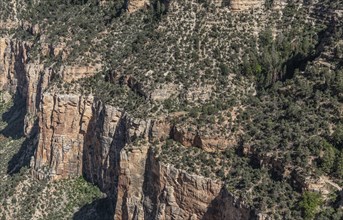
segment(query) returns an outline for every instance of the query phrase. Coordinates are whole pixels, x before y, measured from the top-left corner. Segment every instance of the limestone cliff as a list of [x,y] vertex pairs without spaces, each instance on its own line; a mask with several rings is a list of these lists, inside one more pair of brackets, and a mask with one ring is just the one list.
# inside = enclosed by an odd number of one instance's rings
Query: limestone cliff
[[[319,179],[306,179],[311,173],[312,160],[322,161],[322,149],[317,156],[294,158],[303,150],[288,155],[286,150],[279,151],[278,144],[292,151],[292,132],[308,134],[309,138],[317,128],[302,130],[292,120],[301,116],[297,109],[304,105],[298,97],[283,97],[287,100],[298,100],[294,108],[281,100],[284,93],[309,95],[311,88],[299,91],[288,88],[294,86],[302,88],[302,76],[292,84],[294,62],[317,62],[308,50],[318,50],[305,43],[318,41],[311,35],[320,37],[335,28],[317,29],[322,19],[334,24],[338,20],[325,10],[321,4],[297,1],[284,11],[272,11],[284,8],[288,1],[239,0],[187,1],[157,1],[135,0],[113,1],[72,2],[68,7],[42,1],[20,16],[13,15],[14,21],[0,21],[0,31],[8,36],[0,39],[0,100],[14,100],[14,105],[7,113],[6,129],[11,129],[12,122],[21,127],[21,132],[12,132],[18,136],[2,132],[7,139],[26,136],[25,143],[8,164],[7,174],[11,175],[30,162],[30,174],[40,180],[57,181],[82,176],[106,193],[113,219],[268,219],[291,216],[282,210],[293,209],[302,196],[295,191],[320,190],[326,197],[330,192],[328,185],[342,191],[341,187],[324,176]],[[246,76],[252,70],[266,74],[263,55],[270,50],[263,50],[261,32],[268,26],[292,35],[284,36],[273,32],[275,39],[279,41],[275,52],[280,54],[278,66],[286,65],[287,89],[281,81],[275,88],[276,95],[264,94],[258,96],[260,81]],[[327,138],[337,129],[331,119],[327,120],[328,130],[318,123],[318,127],[328,131]],[[341,46],[321,57],[341,58]],[[285,125],[284,131],[276,125],[281,117]],[[338,85],[332,84],[332,93],[342,90]],[[307,118],[310,125],[317,117],[318,112],[313,112],[313,118]],[[314,81],[312,89],[325,89]],[[36,17],[45,8],[55,9]],[[303,58],[291,57],[300,50]],[[269,81],[269,75],[261,76],[262,81]],[[19,27],[19,33],[12,34],[14,27]],[[282,136],[274,136],[275,131],[282,131]],[[289,45],[290,55],[283,55]],[[293,22],[300,25],[296,29],[292,28]],[[273,38],[267,28],[268,40]],[[262,211],[256,218],[255,209]],[[322,45],[332,48],[331,42]],[[337,58],[337,66],[341,67],[341,61]],[[324,105],[323,112],[331,108]],[[29,159],[25,163],[21,163],[22,158]],[[302,37],[303,30],[310,31]],[[272,79],[278,70],[273,70]],[[20,11],[26,8],[21,4]]]
[[[0,89],[6,93],[14,95],[18,98],[23,99],[26,104],[24,109],[25,115],[24,134],[29,135],[34,125],[43,93],[55,78],[61,78],[63,81],[68,82],[79,79],[83,77],[94,75],[101,67],[101,65],[88,66],[76,65],[75,66],[63,65],[58,69],[40,63],[35,61],[30,60],[29,55],[30,48],[33,46],[32,43],[9,39],[8,37],[0,38]],[[42,53],[44,53],[44,48],[42,48]]]
[[[143,146],[143,149],[134,149],[125,150],[122,154],[121,173],[119,177],[118,191],[118,195],[123,195],[118,197],[123,199],[117,201],[115,215],[119,219],[248,219],[252,218],[251,211],[224,189],[222,189],[222,183],[199,176],[189,174],[170,165],[160,163],[151,150],[148,150],[148,155],[142,158],[138,156],[146,153],[147,148]],[[145,166],[145,170],[136,168]],[[140,176],[144,176],[144,180]],[[141,172],[136,173],[137,170]]]
[[249,209],[239,202],[231,195],[222,188],[222,183],[199,176],[189,174],[181,170],[175,169],[171,165],[159,163],[158,157],[152,151],[151,141],[155,139],[166,139],[170,133],[165,131],[171,128],[160,121],[148,120],[138,120],[117,108],[106,105],[92,96],[84,97],[77,95],[64,95],[44,93],[39,116],[39,131],[38,146],[32,163],[34,175],[40,179],[44,178],[59,179],[83,175],[90,181],[97,184],[110,197],[114,199],[115,219],[202,219],[249,219],[251,214]]
[[[24,100],[25,107],[24,131],[28,136],[33,128],[37,127],[37,135],[36,139],[37,147],[31,162],[33,175],[40,179],[47,179],[56,180],[83,175],[88,180],[98,185],[113,201],[114,215],[115,219],[249,219],[251,211],[224,189],[222,183],[199,176],[189,174],[170,165],[159,162],[158,156],[151,151],[154,145],[150,144],[155,140],[165,140],[170,137],[180,142],[191,134],[179,132],[166,118],[140,120],[134,118],[119,108],[104,104],[92,95],[86,96],[75,94],[63,94],[45,89],[53,83],[56,76],[67,82],[94,73],[98,67],[90,69],[86,67],[72,66],[61,67],[60,72],[42,64],[30,62],[27,55],[31,45],[27,43],[3,38],[0,41],[1,69],[0,67],[1,90],[20,97]],[[199,140],[203,140],[198,136],[193,136],[192,142]]]
[[[25,133],[29,134],[37,119],[38,125],[37,148],[31,163],[34,175],[38,178],[59,179],[83,175],[90,181],[99,185],[102,190],[115,199],[115,213],[116,219],[136,218],[141,219],[200,219],[203,215],[207,219],[213,219],[215,215],[220,215],[224,219],[246,219],[250,215],[248,209],[241,205],[234,206],[234,197],[222,190],[222,183],[214,181],[198,176],[188,174],[169,165],[160,163],[156,157],[151,151],[151,145],[148,141],[167,139],[171,132],[175,131],[172,137],[184,139],[189,134],[178,134],[176,129],[163,118],[152,120],[142,120],[134,119],[120,109],[104,104],[92,96],[85,97],[75,94],[64,95],[56,93],[44,92],[57,74],[61,75],[63,80],[67,81],[95,71],[74,67],[63,67],[59,73],[54,72],[52,68],[29,62],[27,55],[30,45],[26,43],[2,38],[0,42],[1,66],[1,90],[21,96],[26,102]],[[232,211],[227,217],[223,217],[228,206]],[[221,204],[227,204],[222,207],[215,205],[219,200]],[[135,146],[137,141],[146,143]]]
[[0,89],[6,93],[14,96],[18,99],[21,99],[24,105],[20,107],[20,111],[25,114],[25,119],[24,132],[27,136],[30,133],[34,123],[34,118],[37,111],[37,108],[40,102],[40,97],[43,89],[47,87],[49,81],[52,73],[52,69],[45,69],[43,65],[29,62],[28,54],[32,44],[15,40],[11,40],[8,38],[0,38],[0,57],[1,55],[0,64]]
[[30,45],[24,42],[19,41],[11,40],[7,38],[0,38],[0,58],[1,56],[0,65],[0,89],[3,91],[7,91],[11,93],[15,93],[17,89],[22,95],[26,94],[25,86],[26,82],[25,65],[27,62],[27,51]]

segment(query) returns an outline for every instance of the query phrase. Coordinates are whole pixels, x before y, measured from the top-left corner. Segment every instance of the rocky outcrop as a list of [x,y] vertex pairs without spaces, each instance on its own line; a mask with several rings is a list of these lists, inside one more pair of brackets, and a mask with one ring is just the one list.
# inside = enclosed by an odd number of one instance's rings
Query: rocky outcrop
[[26,82],[27,82],[26,87],[26,93],[24,95],[26,102],[26,113],[24,123],[24,133],[28,135],[31,133],[36,121],[37,116],[41,102],[41,98],[44,91],[50,83],[55,73],[54,73],[53,69],[49,68],[45,68],[44,65],[38,64],[25,64]]
[[[57,69],[52,66],[47,66],[30,60],[28,55],[32,44],[27,42],[23,42],[6,38],[0,38],[0,90],[4,92],[7,97],[9,93],[10,95],[19,97],[27,103],[24,104],[25,108],[24,131],[25,135],[29,135],[34,125],[43,93],[48,87],[56,76],[66,82],[71,82],[78,79],[92,76],[101,69],[101,65],[87,66],[78,65],[76,66],[62,66]],[[55,51],[58,50],[54,47],[50,47]]]
[[91,116],[92,99],[85,98],[82,103],[78,96],[59,96],[59,97],[49,94],[45,94],[43,97],[39,117],[39,129],[38,144],[33,163],[35,173],[39,179],[45,178],[47,177],[55,179],[71,176],[77,176],[82,174],[82,155],[83,137],[82,132],[85,133]]
[[157,156],[153,153],[151,143],[155,140],[164,140],[169,137],[170,126],[161,120],[141,120],[133,118],[128,114],[115,107],[106,105],[92,96],[84,97],[77,95],[65,95],[44,93],[39,116],[39,129],[38,146],[34,157],[32,161],[33,173],[38,179],[60,179],[82,175],[90,181],[96,184],[114,201],[115,219],[199,219],[206,217],[205,219],[249,219],[251,214],[249,209],[242,204],[226,191],[222,189],[222,183],[199,176],[190,174],[166,164],[160,163]]
[[150,99],[156,101],[164,101],[172,97],[172,96],[176,96],[180,93],[179,92],[178,90],[180,89],[178,85],[177,84],[169,83],[167,84],[161,85],[160,87],[153,90],[150,95]]
[[18,23],[17,21],[8,19],[8,20],[5,21],[1,20],[0,21],[0,30],[7,30],[14,29],[18,27]]
[[148,6],[149,5],[149,1],[147,0],[127,0],[127,7],[129,12],[131,13]]
[[101,69],[101,65],[99,63],[98,65],[88,66],[89,65],[77,66],[62,66],[60,70],[59,74],[63,80],[63,81],[68,82],[76,81],[76,80],[87,77],[91,77]]
[[[149,5],[149,1],[147,0],[125,0],[124,3],[123,8],[127,10],[128,10],[128,12],[132,13],[138,10],[148,6]],[[100,5],[106,7],[107,4],[109,4],[110,0],[100,0]]]
[[[229,1],[223,0],[221,4],[222,5],[229,5],[229,8],[233,11],[238,12],[236,11],[241,11],[251,9],[255,9],[260,8],[264,6],[266,1],[262,0],[227,0]],[[271,2],[271,5],[269,6],[267,5],[266,7],[270,7],[275,10],[280,10],[286,6],[287,5],[287,1],[285,0],[274,0],[269,2]]]
[[[64,81],[69,82],[95,73],[99,67],[63,66],[57,70],[52,67],[30,61],[28,55],[31,44],[7,39],[0,39],[0,90],[13,95],[20,96],[24,102],[25,113],[24,124],[24,133],[28,135],[32,133],[33,128],[37,125],[36,149],[31,161],[32,173],[39,179],[47,179],[56,180],[83,175],[88,180],[98,185],[112,199],[115,212],[114,219],[246,219],[250,217],[250,210],[242,204],[226,191],[222,189],[222,183],[199,176],[188,174],[169,165],[160,163],[157,156],[152,152],[153,142],[158,141],[163,141],[171,137],[187,146],[183,141],[184,137],[177,138],[171,122],[164,117],[153,119],[135,119],[119,108],[103,104],[100,100],[92,96],[83,96],[76,94],[64,94],[56,93],[54,89],[46,90],[53,82],[57,75]],[[146,94],[147,97],[160,101],[169,98],[170,93],[175,90],[168,87],[162,89],[170,92]],[[208,145],[205,136],[194,135],[191,142],[204,148]],[[138,82],[131,79],[127,83],[134,91],[139,92]]]
[[171,138],[180,143],[184,146],[189,147],[198,147],[202,149],[206,152],[216,152],[221,150],[225,150],[228,146],[235,146],[236,143],[237,145],[237,140],[233,138],[231,139],[227,138],[227,137],[216,135],[205,135],[198,131],[193,131],[195,130],[190,131],[182,127],[174,126],[172,130],[171,131]]
[[264,1],[265,0],[231,0],[230,2],[230,6],[231,10],[236,11],[246,10],[248,9],[261,7],[263,5]]
[[136,147],[123,150],[121,154],[120,171],[118,181],[117,196],[115,214],[115,219],[214,219],[250,219],[254,216],[247,207],[239,201],[222,187],[222,183],[196,175],[192,175],[168,165],[160,163],[152,151],[146,146]]
[[238,201],[224,189],[222,189],[222,183],[217,182],[203,177],[189,174],[171,167],[162,165],[160,169],[161,174],[160,179],[161,197],[159,207],[158,219],[229,219],[250,219],[251,217],[250,210]]
[[0,88],[2,91],[6,91],[14,94],[18,90],[22,95],[26,94],[26,80],[25,65],[29,59],[27,55],[30,45],[29,43],[13,40],[6,38],[0,38]]
[[44,68],[44,65],[39,64],[29,63],[28,53],[32,45],[31,43],[24,42],[13,40],[6,38],[0,38],[0,90],[13,96],[21,103],[14,103],[20,105],[20,111],[25,114],[25,118],[23,122],[24,134],[28,135],[33,127],[37,110],[42,92],[47,86],[50,80],[53,70]]

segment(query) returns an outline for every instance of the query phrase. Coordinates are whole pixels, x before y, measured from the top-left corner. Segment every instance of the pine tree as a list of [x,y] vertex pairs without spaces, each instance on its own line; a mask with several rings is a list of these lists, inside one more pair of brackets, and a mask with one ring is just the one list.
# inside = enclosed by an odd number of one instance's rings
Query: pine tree
[[342,149],[339,156],[337,157],[336,164],[336,174],[339,178],[343,178],[343,149]]
[[332,171],[335,161],[335,149],[332,145],[325,141],[324,141],[323,145],[324,149],[324,154],[322,160],[321,166],[324,172],[330,173]]

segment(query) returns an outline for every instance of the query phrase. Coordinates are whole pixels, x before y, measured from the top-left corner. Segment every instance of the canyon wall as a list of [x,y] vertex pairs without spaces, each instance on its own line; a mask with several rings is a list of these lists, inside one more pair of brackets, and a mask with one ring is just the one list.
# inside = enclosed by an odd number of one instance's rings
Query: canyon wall
[[39,134],[38,147],[32,163],[34,175],[39,179],[48,178],[55,180],[82,175],[90,181],[98,185],[114,201],[115,219],[249,219],[252,215],[249,209],[222,188],[222,183],[199,176],[189,174],[170,165],[161,163],[153,152],[151,142],[156,139],[166,139],[168,134],[167,130],[171,128],[160,121],[135,119],[126,113],[115,107],[104,104],[92,96],[84,97],[77,95],[65,95],[44,93],[39,116]]
[[[61,94],[45,90],[52,83],[57,71],[38,63],[30,62],[27,55],[31,45],[23,42],[0,39],[0,64],[1,90],[10,94],[20,97],[26,114],[23,123],[25,133],[29,135],[31,130],[36,126],[37,131],[36,138],[37,147],[31,161],[32,173],[36,178],[55,180],[83,175],[88,180],[98,185],[114,202],[114,219],[248,219],[252,216],[249,209],[222,188],[223,184],[200,176],[189,174],[170,165],[161,163],[156,155],[152,151],[152,141],[168,139],[172,131],[179,131],[163,118],[142,120],[133,118],[125,112],[118,108],[104,104],[92,96],[82,96],[78,94]],[[184,140],[188,133],[173,134],[171,135]]]
[[[136,149],[126,150],[122,153],[121,174],[119,177],[118,192],[118,198],[122,198],[122,200],[118,200],[115,211],[117,219],[252,219],[252,213],[238,200],[223,188],[221,182],[195,175],[189,174],[170,165],[161,163],[158,160],[151,149],[147,151],[148,153],[146,159],[136,156],[146,152],[147,148],[143,147],[143,149]],[[144,181],[140,181],[139,176],[144,176]],[[145,170],[135,168],[145,166]]]
[[[4,92],[4,96],[8,97],[11,95],[18,99],[21,99],[22,106],[20,106],[21,110],[25,113],[24,126],[24,135],[30,135],[34,125],[35,125],[40,104],[44,92],[53,81],[54,79],[59,78],[66,82],[70,82],[85,77],[93,76],[101,67],[101,65],[96,65],[91,67],[86,65],[82,66],[78,65],[74,66],[67,65],[67,66],[62,65],[59,69],[54,69],[53,66],[47,66],[36,61],[30,60],[28,54],[33,44],[29,42],[14,40],[5,37],[0,39],[0,90]],[[51,46],[51,50],[55,50],[55,47]],[[45,52],[43,47],[41,52]]]
[[0,89],[3,91],[9,92],[13,94],[18,90],[22,95],[26,95],[26,90],[25,90],[27,82],[25,70],[25,64],[27,64],[27,53],[30,46],[28,43],[14,40],[11,40],[7,38],[0,38],[0,58],[1,56],[0,65]]
[[[171,165],[161,163],[153,150],[155,140],[165,140],[170,137],[177,137],[183,139],[190,134],[182,133],[175,135],[170,133],[176,130],[165,118],[153,119],[136,119],[121,109],[113,106],[106,105],[92,95],[84,96],[77,94],[62,94],[56,91],[47,90],[58,74],[63,80],[68,81],[73,72],[81,71],[70,71],[65,74],[65,67],[59,71],[39,63],[35,63],[28,58],[28,52],[32,45],[28,43],[2,38],[0,42],[0,90],[19,98],[14,104],[21,104],[18,108],[26,114],[23,121],[24,134],[35,138],[36,149],[31,161],[32,175],[39,179],[58,180],[82,175],[89,181],[95,184],[113,200],[114,219],[249,219],[254,217],[247,207],[224,189],[222,182],[191,174],[175,168]],[[95,70],[86,69],[83,75],[88,76],[93,74]]]

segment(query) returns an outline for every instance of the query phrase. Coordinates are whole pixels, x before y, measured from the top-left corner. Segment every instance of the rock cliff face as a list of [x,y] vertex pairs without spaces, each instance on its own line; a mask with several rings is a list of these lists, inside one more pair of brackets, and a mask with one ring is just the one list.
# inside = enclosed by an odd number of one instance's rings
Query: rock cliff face
[[128,8],[129,12],[131,12],[131,13],[136,11],[142,8],[147,6],[149,3],[149,1],[145,0],[127,0]]
[[34,174],[40,179],[44,178],[59,179],[83,175],[90,181],[99,185],[101,189],[114,199],[115,219],[202,219],[249,219],[251,215],[250,210],[238,201],[226,191],[221,189],[223,184],[200,176],[192,175],[159,162],[157,157],[152,151],[150,142],[155,139],[167,139],[169,125],[158,121],[134,119],[124,112],[114,107],[103,104],[92,96],[84,97],[77,95],[63,95],[44,93],[39,116],[39,136],[38,147],[33,162]]
[[[150,121],[143,121],[132,119],[125,113],[112,106],[102,104],[102,102],[98,101],[92,96],[85,97],[77,95],[66,95],[45,93],[42,99],[42,103],[39,115],[39,138],[37,151],[35,157],[34,167],[39,178],[45,178],[47,173],[49,178],[56,179],[65,178],[71,176],[77,176],[83,173],[94,182],[98,183],[102,186],[106,185],[106,176],[113,176],[110,167],[107,166],[118,159],[119,154],[113,155],[113,149],[118,149],[118,153],[127,144],[138,138],[147,138],[150,127]],[[49,171],[44,170],[44,167],[49,167]]]
[[24,103],[21,110],[25,112],[25,118],[24,133],[28,135],[31,131],[34,124],[34,119],[37,112],[37,108],[40,102],[40,99],[43,89],[46,88],[50,80],[52,74],[52,70],[47,68],[40,64],[29,63],[28,52],[32,45],[29,43],[12,40],[5,38],[1,38],[0,41],[0,89],[6,93],[14,95],[19,99],[22,99]]
[[25,65],[27,62],[27,51],[30,46],[24,42],[14,41],[10,40],[6,38],[0,38],[0,58],[1,56],[0,65],[0,90],[15,93],[17,89],[22,95],[26,94],[26,80]]
[[133,118],[118,108],[104,104],[91,95],[86,97],[76,94],[65,95],[56,93],[45,92],[55,73],[52,69],[40,64],[28,63],[26,54],[29,46],[24,43],[1,39],[0,51],[1,55],[1,90],[22,96],[26,102],[25,133],[29,134],[38,121],[37,148],[31,162],[33,173],[38,179],[50,179],[55,180],[83,175],[90,181],[96,184],[114,200],[114,219],[249,219],[251,215],[248,209],[222,188],[222,183],[211,180],[200,176],[192,175],[159,162],[157,157],[152,152],[150,143],[155,140],[164,140],[170,137],[170,133],[176,132],[172,137],[184,139],[188,134],[178,134],[171,124],[162,118],[154,120],[141,120]]
[[[24,133],[30,135],[36,127],[35,132],[37,147],[31,161],[32,174],[39,179],[47,179],[56,180],[83,175],[88,180],[96,184],[113,200],[114,219],[249,219],[254,216],[247,207],[223,188],[223,183],[200,176],[189,174],[170,165],[161,163],[153,150],[155,146],[151,144],[156,140],[165,140],[171,137],[178,141],[185,140],[191,135],[176,129],[166,118],[148,119],[143,120],[134,118],[119,108],[103,104],[97,97],[74,94],[61,94],[55,91],[46,90],[58,74],[62,80],[68,82],[86,76],[92,75],[98,68],[76,67],[63,67],[58,71],[44,65],[30,61],[27,54],[32,45],[28,43],[6,39],[0,39],[0,89],[6,93],[21,97],[24,102],[25,115],[24,122]],[[192,141],[205,146],[205,137],[191,136]]]
[[[123,161],[121,169],[121,174],[119,178],[118,193],[123,199],[117,202],[115,216],[119,219],[250,219],[252,215],[249,210],[225,190],[221,188],[223,184],[197,175],[191,175],[183,171],[176,169],[172,166],[159,163],[157,159],[149,149],[146,159],[137,157],[138,154],[145,153],[147,148],[143,150],[133,149],[122,154]],[[141,170],[138,176],[135,167],[142,167],[145,163],[145,170]],[[137,179],[140,175],[145,176],[144,181],[139,181],[140,178]]]
[[94,75],[101,67],[99,64],[91,67],[87,66],[63,66],[58,70],[53,69],[52,67],[31,61],[28,57],[28,53],[33,44],[24,42],[8,39],[10,38],[0,38],[0,89],[6,93],[14,95],[24,100],[26,104],[25,109],[26,116],[25,114],[24,134],[29,135],[34,125],[39,108],[40,102],[44,91],[50,84],[54,77],[59,76],[64,82],[70,82],[85,77]]
[[210,135],[202,134],[201,132],[191,131],[188,130],[183,127],[174,126],[170,132],[171,136],[172,139],[180,143],[184,146],[189,147],[195,146],[200,148],[206,152],[215,152],[223,150],[228,146],[235,146],[236,143],[237,145],[237,141],[234,137],[228,138],[230,137],[225,137],[218,135]]
[[[146,13],[126,14],[117,19],[113,9],[126,9],[131,13],[149,5],[148,0],[124,0],[110,10],[76,3],[66,15],[64,24],[57,22],[68,8],[50,5],[59,9],[58,13],[46,14],[47,19],[31,19],[38,23],[34,25],[29,21],[11,22],[0,22],[0,29],[9,29],[19,25],[24,32],[17,35],[26,38],[28,42],[0,37],[0,99],[15,99],[14,111],[7,114],[14,118],[20,118],[23,134],[27,136],[29,148],[25,143],[9,164],[29,158],[32,175],[38,179],[59,180],[81,176],[98,186],[108,196],[114,219],[209,219],[241,219],[268,218],[268,214],[278,209],[284,210],[287,205],[273,206],[288,195],[281,193],[291,185],[296,190],[319,190],[329,195],[331,186],[343,191],[323,175],[319,180],[306,179],[311,172],[307,173],[301,169],[293,170],[293,154],[270,153],[277,145],[287,145],[272,135],[274,126],[281,117],[286,128],[283,135],[292,138],[289,132],[298,130],[291,119],[287,124],[283,118],[288,118],[288,109],[292,116],[293,108],[283,109],[289,104],[278,99],[295,100],[293,96],[278,97],[277,92],[271,96],[255,97],[259,82],[234,73],[241,73],[241,61],[262,61],[259,55],[261,46],[254,43],[268,22],[279,23],[274,28],[290,26],[286,14],[294,11],[291,21],[304,14],[304,24],[299,26],[299,30],[316,31],[307,28],[309,23],[323,20],[306,13],[316,9],[295,7],[284,13],[274,13],[271,9],[281,9],[289,1],[240,0],[186,1],[155,1],[156,5],[147,7]],[[269,194],[270,189],[282,189],[268,203],[259,217],[242,201],[226,190],[223,185],[231,187],[256,205],[256,200]],[[234,178],[226,183],[190,173],[184,170],[192,171],[220,178]],[[123,105],[129,109],[139,106],[143,109],[137,112],[137,118],[122,109]],[[291,48],[296,52],[307,47],[292,40]],[[108,105],[101,101],[99,94],[106,94],[112,105]],[[23,162],[6,171],[10,175],[20,169]],[[74,15],[74,9],[84,9],[85,13],[80,17]],[[77,82],[81,79],[93,76],[101,69],[103,75]],[[281,113],[261,111],[271,107],[277,108]],[[320,10],[316,16],[332,16],[327,12]],[[103,7],[115,1],[99,0]],[[306,34],[297,41],[313,40]],[[160,6],[169,9],[167,14],[161,14]],[[118,102],[122,96],[128,97],[128,102]],[[293,37],[280,35],[283,42]],[[257,72],[261,72],[259,66],[250,66]],[[79,89],[90,95],[77,94]],[[333,17],[329,21],[334,24],[337,19]],[[256,123],[263,120],[268,116],[266,123]],[[293,206],[294,198],[290,204],[288,200],[284,203]],[[80,89],[85,85],[89,85],[90,89]],[[241,59],[243,54],[247,55],[247,60]],[[80,18],[86,22],[79,25]],[[260,143],[254,144],[257,137]],[[41,8],[49,6],[42,3]],[[17,112],[24,116],[17,117]],[[263,168],[259,173],[256,168]],[[291,31],[296,29],[284,28]]]

